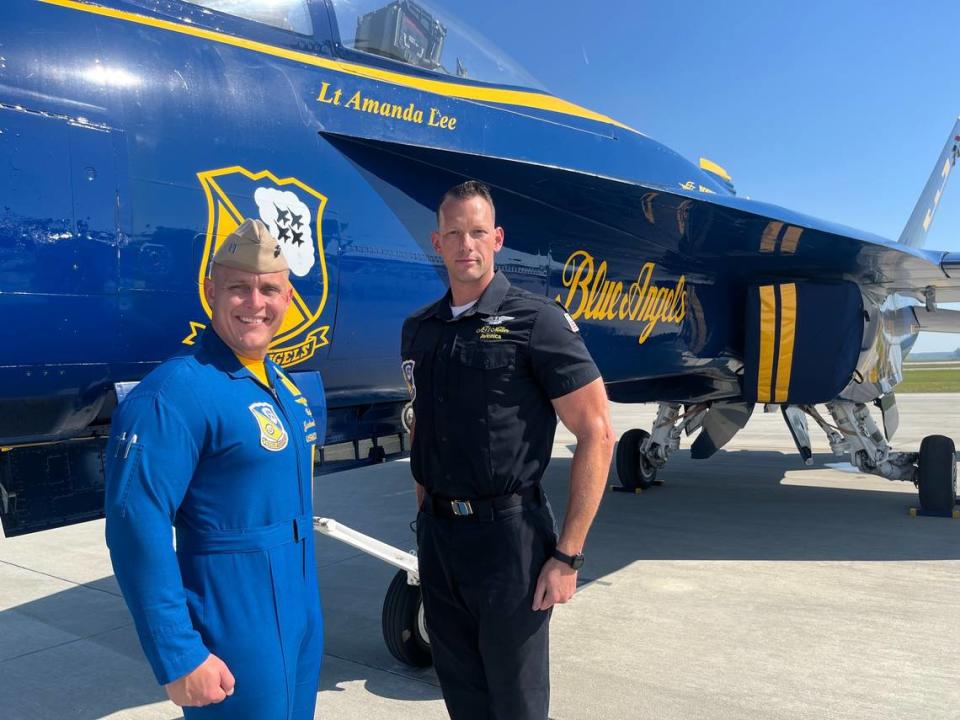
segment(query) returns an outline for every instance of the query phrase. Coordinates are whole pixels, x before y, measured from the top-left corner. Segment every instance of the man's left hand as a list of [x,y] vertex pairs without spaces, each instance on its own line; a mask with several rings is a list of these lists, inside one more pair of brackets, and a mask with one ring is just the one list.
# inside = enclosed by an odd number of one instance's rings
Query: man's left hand
[[554,558],[550,558],[546,562],[540,572],[535,590],[532,609],[536,611],[541,610],[545,611],[557,604],[564,604],[574,595],[576,588],[577,571],[568,565]]

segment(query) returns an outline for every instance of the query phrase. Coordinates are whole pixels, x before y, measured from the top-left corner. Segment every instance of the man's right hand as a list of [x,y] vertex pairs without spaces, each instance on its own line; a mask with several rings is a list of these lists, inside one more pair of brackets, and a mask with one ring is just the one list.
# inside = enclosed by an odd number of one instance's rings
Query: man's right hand
[[234,692],[235,679],[225,663],[212,652],[202,664],[186,675],[164,686],[170,700],[180,707],[199,707],[221,702]]

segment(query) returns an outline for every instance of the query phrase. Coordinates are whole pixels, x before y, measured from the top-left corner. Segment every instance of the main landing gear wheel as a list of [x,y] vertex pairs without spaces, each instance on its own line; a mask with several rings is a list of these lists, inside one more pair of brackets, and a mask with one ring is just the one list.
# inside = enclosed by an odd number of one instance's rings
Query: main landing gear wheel
[[619,440],[616,451],[616,468],[619,481],[624,488],[629,490],[644,489],[651,487],[656,481],[657,470],[640,451],[640,447],[649,437],[649,433],[641,429],[632,429],[625,432]]
[[920,448],[918,462],[918,485],[920,505],[925,512],[937,515],[951,516],[956,499],[957,479],[954,442],[948,436],[932,435],[924,438]]
[[387,648],[396,659],[405,664],[415,667],[429,667],[432,663],[432,654],[426,628],[420,586],[407,584],[407,571],[401,569],[394,577],[387,591],[382,611],[382,631]]

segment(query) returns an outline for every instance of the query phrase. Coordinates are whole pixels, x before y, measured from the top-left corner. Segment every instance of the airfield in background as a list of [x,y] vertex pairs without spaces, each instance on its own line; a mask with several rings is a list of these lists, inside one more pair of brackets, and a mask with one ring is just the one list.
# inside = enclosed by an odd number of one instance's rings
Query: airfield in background
[[904,382],[897,386],[896,391],[898,396],[904,393],[951,393],[960,392],[960,346],[955,351],[911,353],[904,364]]
[[[641,494],[607,493],[587,545],[582,587],[571,603],[555,611],[552,639],[553,719],[757,720],[903,720],[954,720],[960,711],[960,660],[955,649],[960,601],[960,520],[909,517],[917,496],[911,485],[861,474],[831,456],[825,438],[814,434],[814,466],[802,466],[780,415],[757,412],[749,427],[707,463],[679,451],[662,476],[667,484]],[[0,716],[5,720],[93,719],[164,720],[181,717],[153,681],[112,574],[99,521],[0,541]],[[379,612],[393,569],[328,538],[316,538],[327,629],[326,650],[316,717],[343,720],[428,720],[446,717],[433,671],[408,669],[389,656],[381,636]],[[400,461],[316,479],[316,511],[402,548],[412,547],[413,495],[407,462]],[[928,394],[901,397],[899,447],[916,450],[923,435],[960,429],[960,396]],[[573,437],[560,427],[545,485],[559,514],[565,507]],[[654,406],[614,406],[615,430],[650,426]]]

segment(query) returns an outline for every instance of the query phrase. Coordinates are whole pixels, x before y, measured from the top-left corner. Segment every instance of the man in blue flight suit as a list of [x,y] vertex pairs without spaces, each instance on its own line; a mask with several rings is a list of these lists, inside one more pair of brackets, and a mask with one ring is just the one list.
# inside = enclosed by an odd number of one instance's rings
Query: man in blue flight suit
[[[450,290],[442,299],[407,318],[402,333],[402,369],[415,407],[411,459],[420,511],[417,524],[419,569],[425,616],[433,658],[447,708],[453,720],[546,720],[549,706],[548,626],[552,607],[573,597],[585,539],[602,496],[614,443],[604,385],[572,319],[552,300],[516,288],[494,267],[493,256],[503,247],[504,231],[495,225],[493,202],[487,187],[471,180],[453,188],[443,196],[432,241],[448,272]],[[570,477],[570,497],[561,534],[557,536],[551,509],[539,484],[550,458],[558,415],[577,440]]]
[[[280,246],[260,220],[247,220],[221,244],[203,288],[213,320],[192,351],[168,360],[146,376],[117,409],[107,450],[106,536],[115,572],[151,668],[173,702],[183,707],[185,719],[304,720],[313,719],[322,651],[323,631],[314,558],[311,491],[314,448],[326,419],[312,416],[306,398],[265,354],[292,297],[287,265]],[[171,525],[176,529],[176,552],[171,544]]]

